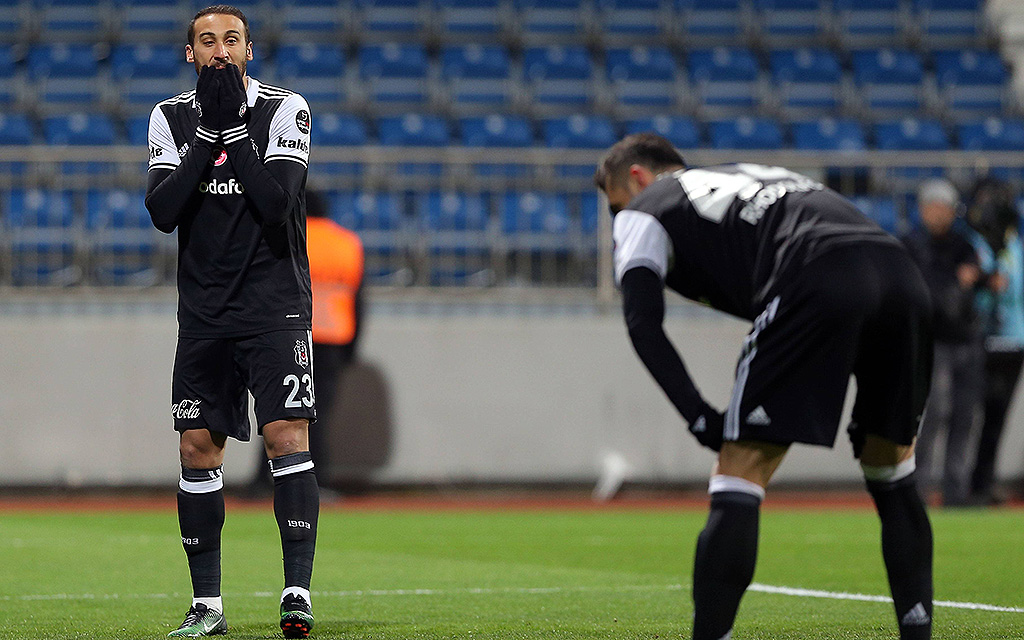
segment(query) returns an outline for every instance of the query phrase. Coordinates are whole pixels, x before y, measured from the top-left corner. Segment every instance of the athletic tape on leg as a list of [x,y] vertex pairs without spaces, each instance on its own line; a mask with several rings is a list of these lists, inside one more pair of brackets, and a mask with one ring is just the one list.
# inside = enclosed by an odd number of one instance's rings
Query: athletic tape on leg
[[738,492],[754,496],[761,500],[765,498],[765,489],[759,485],[755,483],[739,477],[724,475],[714,475],[710,477],[708,493],[712,494],[724,492]]
[[862,469],[865,479],[872,482],[887,483],[893,483],[911,475],[916,469],[916,461],[914,456],[895,465],[889,466],[872,466],[861,464]]
[[268,461],[273,477],[278,477],[310,470],[315,468],[310,451],[303,451],[274,458]]
[[182,466],[179,484],[179,488],[186,493],[198,494],[209,493],[223,489],[223,474],[222,470],[223,464],[213,469],[189,469]]

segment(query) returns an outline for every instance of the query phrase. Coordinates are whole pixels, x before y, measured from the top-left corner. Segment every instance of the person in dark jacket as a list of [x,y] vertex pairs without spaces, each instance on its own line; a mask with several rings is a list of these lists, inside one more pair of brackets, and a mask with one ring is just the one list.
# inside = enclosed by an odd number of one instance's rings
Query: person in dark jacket
[[924,182],[919,190],[918,203],[922,225],[904,237],[904,243],[923,274],[932,295],[935,354],[931,391],[917,448],[918,467],[922,472],[921,490],[926,497],[934,486],[932,469],[934,446],[941,436],[945,438],[945,453],[940,482],[943,504],[949,506],[965,505],[969,492],[970,459],[974,446],[972,433],[980,402],[983,361],[978,320],[974,305],[975,290],[984,284],[978,257],[969,239],[954,224],[961,204],[957,189],[946,180],[937,179]]

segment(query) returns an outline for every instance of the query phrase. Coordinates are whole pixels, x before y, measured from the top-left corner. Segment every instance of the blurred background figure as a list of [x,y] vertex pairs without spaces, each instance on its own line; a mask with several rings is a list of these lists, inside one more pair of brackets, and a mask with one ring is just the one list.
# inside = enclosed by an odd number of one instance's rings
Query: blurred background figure
[[[330,477],[330,437],[331,419],[340,391],[344,370],[354,361],[363,317],[363,293],[364,253],[362,243],[357,235],[328,218],[324,199],[316,192],[307,190],[307,245],[313,294],[313,327],[312,332],[314,379],[317,408],[317,420],[310,430],[310,449],[314,462],[322,471],[320,483],[326,485]],[[250,493],[258,494],[271,489],[272,482],[265,454],[261,452]]]
[[919,187],[918,203],[922,225],[904,237],[904,242],[923,273],[932,295],[935,353],[932,388],[917,448],[918,467],[921,471],[921,490],[926,498],[934,484],[932,465],[936,442],[944,435],[945,455],[941,477],[941,489],[944,506],[966,505],[969,491],[970,457],[973,450],[972,429],[980,402],[982,367],[982,351],[977,316],[974,305],[975,290],[984,280],[976,252],[965,234],[954,226],[960,204],[959,194],[954,186],[946,180],[928,180]]
[[1024,251],[1019,232],[1019,216],[1010,185],[994,178],[982,178],[973,186],[967,218],[973,232],[972,239],[984,270],[993,272],[989,287],[978,294],[977,305],[984,342],[985,359],[984,376],[984,414],[971,481],[971,502],[977,504],[997,504],[1006,499],[996,493],[994,479],[995,463],[1008,412],[1024,361]]

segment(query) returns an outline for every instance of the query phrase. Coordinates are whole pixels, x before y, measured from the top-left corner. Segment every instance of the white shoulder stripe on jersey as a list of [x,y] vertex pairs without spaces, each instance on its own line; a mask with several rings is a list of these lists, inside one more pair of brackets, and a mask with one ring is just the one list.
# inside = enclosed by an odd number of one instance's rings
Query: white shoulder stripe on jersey
[[302,159],[294,156],[286,155],[275,155],[273,156],[267,156],[264,161],[268,162],[278,160],[287,160],[298,163],[305,167],[308,167],[308,163]]
[[261,83],[259,87],[259,91],[277,92],[286,93],[290,94],[295,92],[288,89],[281,87],[269,84]]
[[176,104],[193,100],[195,95],[195,90],[190,90],[190,91],[182,93],[161,102],[156,106]]

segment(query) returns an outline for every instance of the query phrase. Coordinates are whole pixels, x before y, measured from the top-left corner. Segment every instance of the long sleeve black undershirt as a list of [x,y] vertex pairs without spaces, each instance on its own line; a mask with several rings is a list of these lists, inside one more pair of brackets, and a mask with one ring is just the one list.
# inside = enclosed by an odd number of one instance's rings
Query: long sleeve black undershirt
[[630,338],[636,353],[681,415],[691,424],[701,415],[704,407],[704,400],[694,384],[680,357],[663,330],[665,310],[663,281],[653,271],[645,267],[634,267],[626,272],[622,279],[623,311]]
[[307,171],[304,166],[296,162],[288,160],[276,160],[266,164],[261,160],[253,147],[251,138],[247,135],[226,146],[228,158],[237,178],[245,189],[250,201],[254,204],[264,226],[269,227],[282,225],[291,217],[298,204]]
[[149,171],[145,205],[150,213],[154,226],[163,233],[171,234],[180,222],[188,201],[192,198],[203,175],[209,165],[210,156],[213,150],[213,144],[197,136],[174,170],[156,169]]
[[[282,160],[264,164],[253,149],[250,138],[246,135],[242,140],[227,146],[229,160],[236,175],[257,211],[264,226],[279,226],[289,219],[298,203],[306,172],[302,165],[292,161]],[[208,165],[214,145],[197,136],[175,170],[155,169],[149,172],[145,203],[156,228],[165,233],[171,233],[178,225]]]

